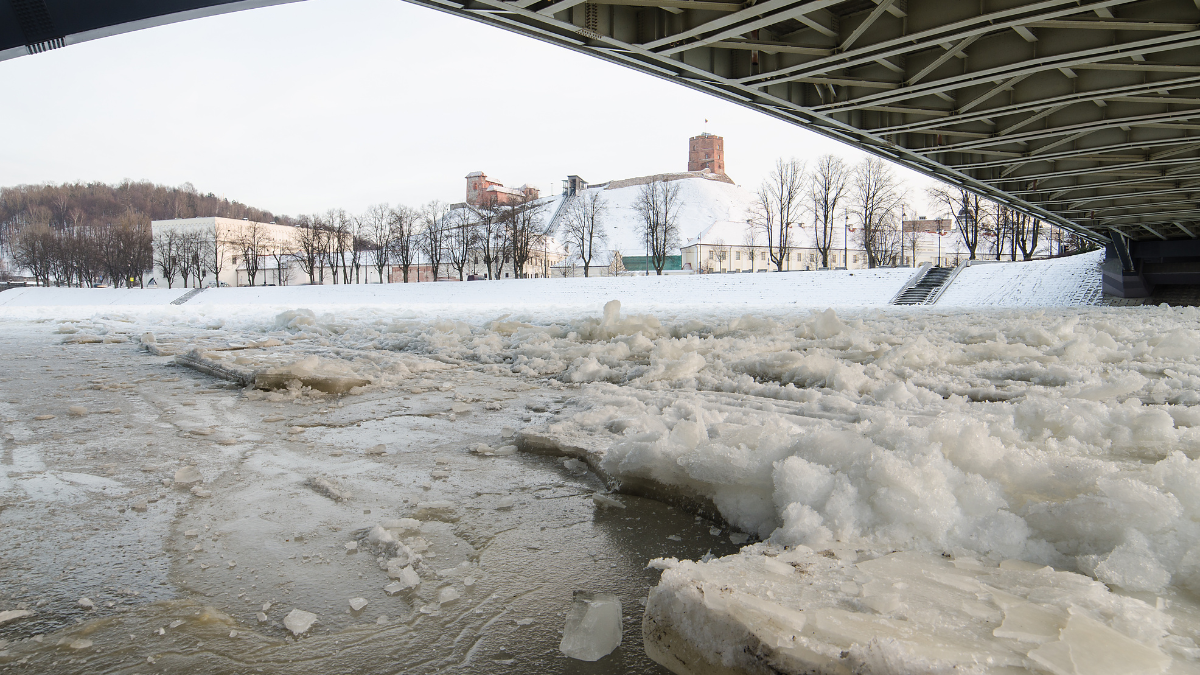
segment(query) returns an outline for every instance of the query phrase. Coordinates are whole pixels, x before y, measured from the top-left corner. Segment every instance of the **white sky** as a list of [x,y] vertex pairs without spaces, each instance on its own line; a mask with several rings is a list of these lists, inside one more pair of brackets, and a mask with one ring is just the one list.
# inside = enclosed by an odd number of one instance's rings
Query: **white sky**
[[[291,216],[340,206],[356,212],[376,202],[417,204],[433,199],[461,201],[467,172],[479,169],[505,185],[534,184],[546,194],[560,190],[563,177],[575,173],[593,182],[686,169],[687,138],[706,129],[725,138],[727,173],[747,188],[761,183],[777,157],[807,159],[829,151],[856,162],[863,153],[783,122],[659,79],[505,31],[394,0],[310,0],[145,30],[0,62],[0,85],[9,95],[0,110],[0,127],[6,130],[0,161],[0,184],[141,179],[174,186],[189,181],[199,189]],[[924,209],[924,187],[932,181],[902,168],[915,210]]]

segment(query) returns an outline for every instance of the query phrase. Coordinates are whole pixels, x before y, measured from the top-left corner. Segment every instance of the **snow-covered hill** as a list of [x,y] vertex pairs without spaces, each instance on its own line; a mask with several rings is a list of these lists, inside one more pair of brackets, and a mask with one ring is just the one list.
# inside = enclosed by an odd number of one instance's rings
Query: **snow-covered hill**
[[[744,222],[749,216],[754,197],[751,191],[729,182],[723,176],[712,174],[689,173],[665,175],[680,188],[680,204],[678,224],[681,243],[696,236],[701,231],[718,221],[733,221]],[[642,185],[653,177],[644,177],[610,182],[602,186],[589,188],[589,193],[601,195],[606,205],[605,220],[609,243],[607,249],[619,251],[624,255],[645,255],[645,245],[641,230],[641,219],[636,209],[636,202]],[[553,217],[563,199],[560,195],[548,205],[547,217]],[[677,245],[671,253],[678,253]]]

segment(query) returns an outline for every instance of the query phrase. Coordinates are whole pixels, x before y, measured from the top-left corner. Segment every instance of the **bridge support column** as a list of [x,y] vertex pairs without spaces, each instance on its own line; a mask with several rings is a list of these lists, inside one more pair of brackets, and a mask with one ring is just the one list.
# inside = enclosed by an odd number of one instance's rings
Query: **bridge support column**
[[1102,288],[1104,294],[1125,298],[1137,298],[1148,297],[1154,291],[1154,284],[1146,281],[1137,269],[1126,239],[1121,233],[1114,230],[1110,232],[1111,241],[1106,247],[1106,258],[1102,266]]

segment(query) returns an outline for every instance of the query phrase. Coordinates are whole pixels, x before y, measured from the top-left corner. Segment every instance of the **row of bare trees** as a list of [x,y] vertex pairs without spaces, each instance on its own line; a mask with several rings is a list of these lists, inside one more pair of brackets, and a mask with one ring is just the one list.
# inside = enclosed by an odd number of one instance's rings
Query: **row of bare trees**
[[19,268],[25,268],[41,284],[93,286],[103,283],[131,287],[144,285],[146,272],[153,264],[149,218],[131,210],[109,223],[87,224],[56,228],[44,223],[28,225],[20,229],[10,240],[8,253]]
[[[782,271],[797,230],[805,226],[810,217],[814,228],[813,241],[823,267],[829,267],[829,257],[837,239],[845,240],[847,231],[854,233],[854,244],[865,253],[868,267],[893,265],[904,260],[906,245],[914,251],[922,233],[904,229],[903,214],[909,199],[893,169],[881,159],[869,157],[852,166],[832,154],[818,157],[810,170],[796,160],[778,160],[771,174],[757,192],[756,212],[745,243],[755,246],[759,236],[765,236],[772,264]],[[1031,260],[1051,229],[1039,220],[997,202],[992,202],[964,190],[940,186],[928,190],[928,201],[954,223],[955,234],[971,260],[986,254],[996,259]],[[1058,232],[1058,255],[1086,250],[1089,244],[1073,234]]]

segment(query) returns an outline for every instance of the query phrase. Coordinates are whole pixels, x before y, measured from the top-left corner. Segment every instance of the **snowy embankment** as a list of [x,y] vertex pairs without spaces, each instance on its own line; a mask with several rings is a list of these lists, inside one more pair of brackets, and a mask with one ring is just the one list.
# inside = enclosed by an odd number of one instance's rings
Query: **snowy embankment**
[[56,288],[27,287],[13,289],[0,293],[0,308],[25,308],[74,307],[86,310],[98,307],[143,307],[169,305],[189,291],[186,288],[172,289]]
[[962,270],[936,303],[938,307],[1048,307],[1094,305],[1101,299],[1101,277],[1099,266],[1104,258],[1104,250],[1062,258],[1024,262],[978,262]]
[[475,324],[506,315],[513,319],[545,322],[593,315],[608,300],[619,297],[627,310],[671,319],[684,317],[704,319],[748,312],[787,313],[825,307],[876,307],[886,305],[912,275],[911,269],[880,269],[876,270],[709,275],[612,277],[397,284],[219,288],[205,290],[178,307],[169,304],[187,291],[103,289],[30,288],[0,293],[0,318],[25,319],[88,318],[100,307],[106,313],[127,311],[141,321],[211,323],[231,327],[266,327],[278,312],[301,307],[326,316],[326,323],[353,323],[400,318],[460,320]]

